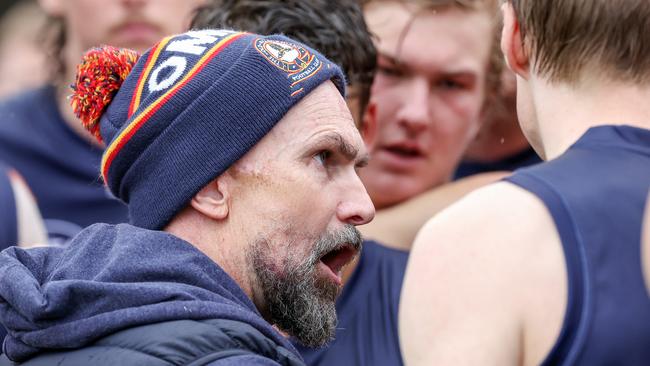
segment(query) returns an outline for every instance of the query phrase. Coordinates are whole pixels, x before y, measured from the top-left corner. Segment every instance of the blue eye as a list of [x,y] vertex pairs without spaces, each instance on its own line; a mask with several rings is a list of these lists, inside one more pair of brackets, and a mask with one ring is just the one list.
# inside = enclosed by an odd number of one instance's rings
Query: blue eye
[[331,158],[332,154],[332,152],[327,150],[324,150],[319,152],[313,157],[323,165],[326,165],[327,161]]

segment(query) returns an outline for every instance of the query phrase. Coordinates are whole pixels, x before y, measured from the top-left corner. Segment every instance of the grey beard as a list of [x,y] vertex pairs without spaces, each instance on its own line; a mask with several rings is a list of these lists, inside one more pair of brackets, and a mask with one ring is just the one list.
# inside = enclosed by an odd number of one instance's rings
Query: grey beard
[[322,256],[329,252],[347,244],[360,251],[362,244],[361,234],[353,225],[346,225],[344,229],[334,233],[330,232],[326,233],[317,240],[311,254],[306,260],[294,255],[288,255],[283,261],[283,267],[278,270],[272,261],[273,246],[264,239],[260,239],[252,246],[249,257],[264,297],[269,320],[306,347],[319,347],[331,341],[334,337],[337,320],[335,303],[341,289],[330,281],[316,276],[317,266]]

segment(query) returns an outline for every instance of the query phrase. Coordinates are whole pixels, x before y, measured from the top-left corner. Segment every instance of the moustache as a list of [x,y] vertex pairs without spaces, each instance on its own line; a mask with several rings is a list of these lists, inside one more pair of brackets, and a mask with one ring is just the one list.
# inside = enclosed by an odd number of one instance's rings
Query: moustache
[[338,251],[346,247],[352,250],[356,253],[359,253],[362,247],[363,238],[360,232],[352,225],[345,225],[342,229],[335,232],[329,232],[324,234],[317,240],[309,260],[310,265],[315,265],[319,262],[321,258],[333,252]]

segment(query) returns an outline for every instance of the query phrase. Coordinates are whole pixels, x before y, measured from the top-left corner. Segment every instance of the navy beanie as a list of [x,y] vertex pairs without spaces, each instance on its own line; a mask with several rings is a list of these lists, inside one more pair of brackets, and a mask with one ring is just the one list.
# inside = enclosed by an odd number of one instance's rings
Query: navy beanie
[[[341,69],[313,49],[282,36],[266,36],[223,30],[201,30],[168,37],[142,55],[129,70],[114,70],[110,77],[104,69],[82,72],[80,67],[72,104],[85,125],[107,145],[102,159],[101,172],[105,182],[113,194],[128,204],[131,224],[148,229],[162,229],[191,199],[202,188],[236,162],[273,128],[296,103],[322,83],[331,79],[344,96],[345,82]],[[112,83],[121,78],[125,80],[107,97],[105,92],[101,98],[90,96],[89,91],[103,89],[97,83]],[[95,113],[95,126],[89,126],[88,115]],[[109,105],[97,107],[97,103]],[[79,112],[84,108],[93,110]]]

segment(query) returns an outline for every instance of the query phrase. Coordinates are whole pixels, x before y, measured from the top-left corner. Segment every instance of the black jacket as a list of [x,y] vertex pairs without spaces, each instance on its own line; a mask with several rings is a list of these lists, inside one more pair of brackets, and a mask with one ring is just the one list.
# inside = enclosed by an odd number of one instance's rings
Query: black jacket
[[[43,353],[19,365],[30,366],[86,366],[90,365],[97,366],[134,365],[140,366],[205,365],[219,366],[234,365],[304,365],[302,361],[292,352],[276,343],[248,324],[230,320],[205,320],[201,321],[181,320],[141,326],[117,332],[82,348],[66,351]],[[0,359],[0,366],[18,365],[11,362],[3,355]]]

